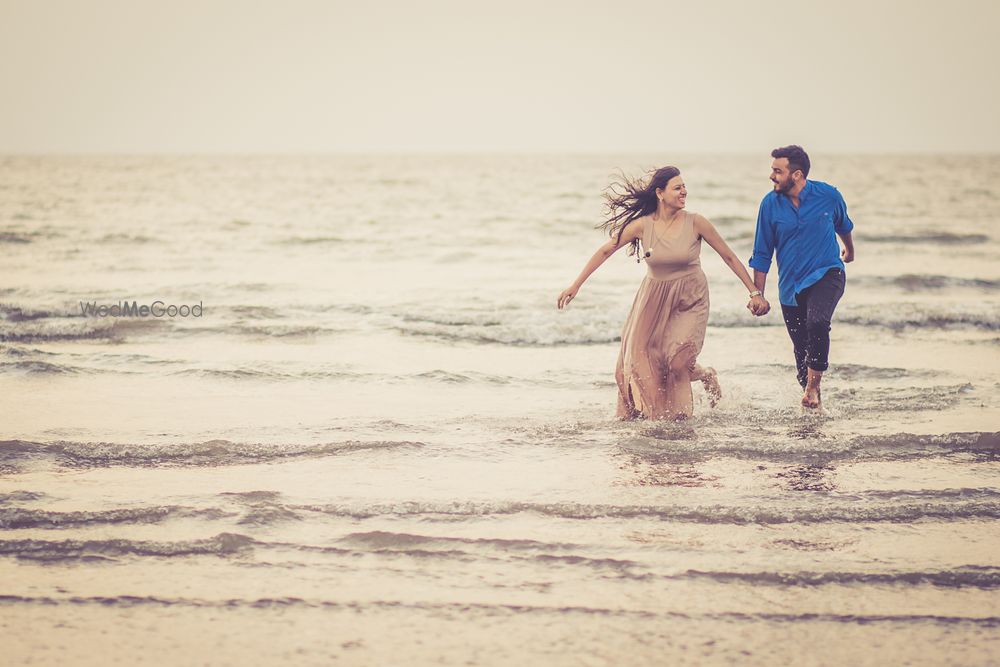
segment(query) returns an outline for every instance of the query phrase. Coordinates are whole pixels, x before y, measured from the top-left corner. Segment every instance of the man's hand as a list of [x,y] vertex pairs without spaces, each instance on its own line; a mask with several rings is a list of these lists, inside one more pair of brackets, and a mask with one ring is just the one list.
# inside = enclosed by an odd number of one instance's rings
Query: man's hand
[[770,311],[770,306],[767,300],[761,295],[754,295],[747,304],[748,311],[749,309],[753,315],[758,316],[766,315]]
[[841,252],[841,257],[844,263],[849,263],[854,261],[854,252],[853,248],[844,247]]

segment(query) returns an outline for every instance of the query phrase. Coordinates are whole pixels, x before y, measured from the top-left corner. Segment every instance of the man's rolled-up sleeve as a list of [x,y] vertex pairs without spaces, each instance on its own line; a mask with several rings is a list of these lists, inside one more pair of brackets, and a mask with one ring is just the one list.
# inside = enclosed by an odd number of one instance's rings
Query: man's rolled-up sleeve
[[749,267],[766,274],[769,271],[774,251],[775,235],[773,223],[769,221],[765,213],[765,206],[763,202],[759,209],[752,255],[749,261]]
[[854,227],[852,220],[848,216],[846,203],[839,191],[837,193],[837,201],[834,213],[834,227],[837,234],[843,235],[851,232]]

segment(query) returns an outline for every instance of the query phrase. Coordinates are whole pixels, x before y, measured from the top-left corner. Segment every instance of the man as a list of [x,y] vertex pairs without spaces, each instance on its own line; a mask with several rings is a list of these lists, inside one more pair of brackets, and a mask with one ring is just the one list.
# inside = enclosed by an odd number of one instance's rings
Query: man
[[[853,224],[848,216],[844,200],[836,188],[825,183],[807,180],[810,167],[809,157],[800,146],[792,145],[772,150],[772,174],[773,190],[764,197],[759,208],[753,253],[748,265],[753,268],[755,287],[763,294],[773,254],[777,255],[779,299],[786,327],[793,344],[798,380],[804,391],[802,405],[807,408],[821,408],[821,378],[828,365],[831,319],[846,285],[845,264],[854,260]],[[765,300],[765,307],[757,309],[754,314],[763,316],[771,309]],[[839,234],[844,246],[842,252],[836,239]]]

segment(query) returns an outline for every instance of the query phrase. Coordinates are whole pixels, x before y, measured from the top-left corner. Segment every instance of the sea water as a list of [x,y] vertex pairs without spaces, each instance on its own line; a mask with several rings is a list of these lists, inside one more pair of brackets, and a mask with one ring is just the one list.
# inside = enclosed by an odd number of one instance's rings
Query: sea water
[[10,664],[593,664],[986,664],[999,650],[1000,519],[1000,157],[814,155],[813,178],[835,184],[848,202],[857,252],[834,323],[822,416],[802,415],[790,343],[781,321],[774,276],[769,280],[770,316],[751,317],[744,288],[707,244],[701,258],[711,288],[711,317],[700,364],[717,369],[725,396],[714,410],[696,385],[695,417],[685,423],[616,421],[614,370],[621,327],[646,268],[621,251],[596,272],[564,312],[554,304],[601,241],[601,192],[621,169],[631,176],[670,162],[683,169],[691,209],[707,216],[742,259],[749,258],[759,201],[771,186],[765,156],[384,156],[2,157],[0,165],[0,635]]

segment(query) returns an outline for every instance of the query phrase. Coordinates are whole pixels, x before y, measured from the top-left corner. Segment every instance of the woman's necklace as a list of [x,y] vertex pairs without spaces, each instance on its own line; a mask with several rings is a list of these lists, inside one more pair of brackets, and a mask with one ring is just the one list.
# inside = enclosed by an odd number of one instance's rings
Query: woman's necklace
[[[662,240],[662,236],[656,232],[656,224],[657,220],[653,218],[653,224],[651,232],[652,242],[645,253],[645,257],[647,258],[651,256],[653,248]],[[678,211],[673,214],[663,231],[666,232],[677,218]]]

